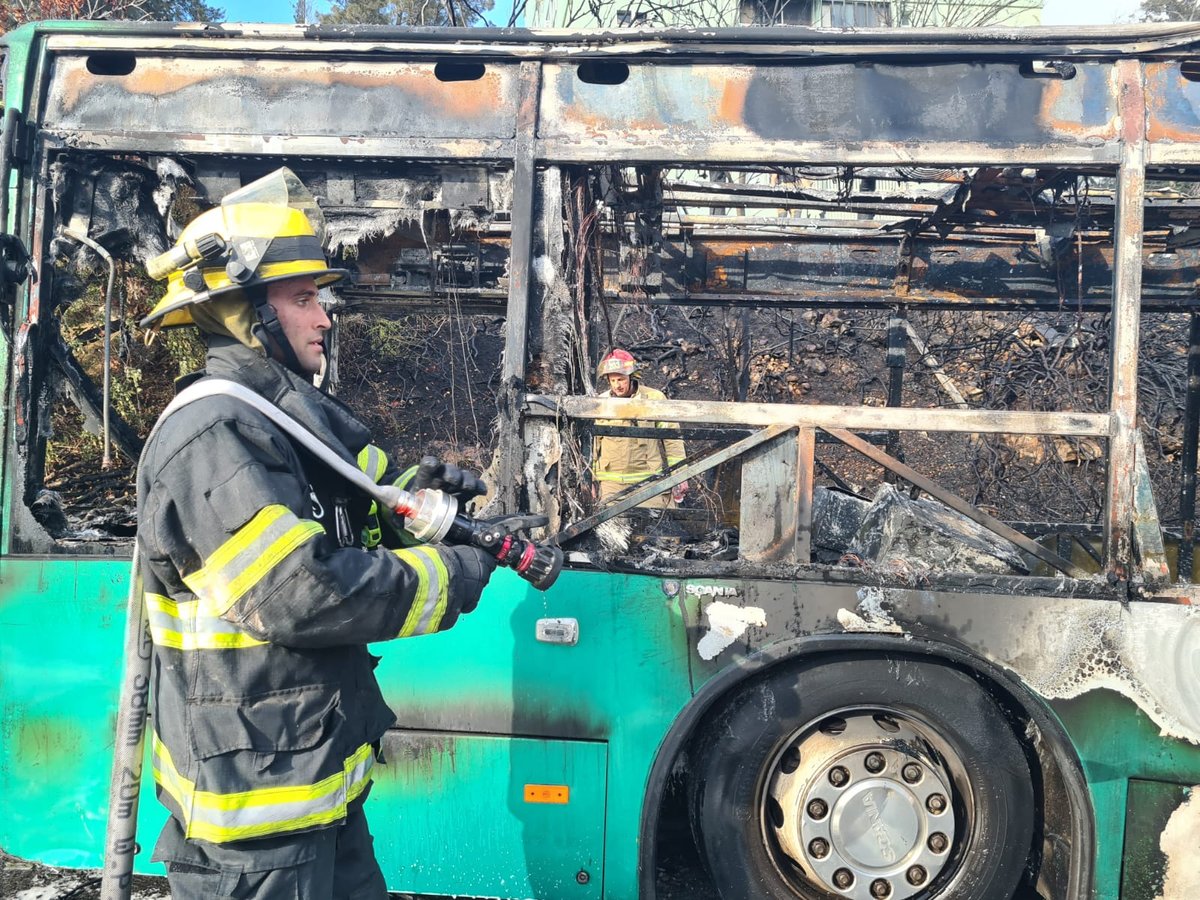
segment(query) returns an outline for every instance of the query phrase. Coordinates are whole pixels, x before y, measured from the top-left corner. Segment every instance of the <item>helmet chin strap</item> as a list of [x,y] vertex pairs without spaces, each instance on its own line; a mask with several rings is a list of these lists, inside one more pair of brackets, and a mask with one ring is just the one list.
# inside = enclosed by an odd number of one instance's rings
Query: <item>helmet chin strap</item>
[[258,321],[252,328],[252,333],[263,345],[269,353],[273,351],[281,357],[280,361],[290,370],[303,377],[307,374],[301,365],[289,340],[286,336],[274,310],[267,301],[265,291],[251,290],[247,292],[251,298]]

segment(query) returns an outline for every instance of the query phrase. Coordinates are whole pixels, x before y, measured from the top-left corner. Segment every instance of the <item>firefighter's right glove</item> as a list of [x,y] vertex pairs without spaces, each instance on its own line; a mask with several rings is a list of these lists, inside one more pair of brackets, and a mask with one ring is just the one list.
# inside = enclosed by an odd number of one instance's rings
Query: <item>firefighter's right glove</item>
[[439,549],[444,560],[450,577],[449,581],[450,607],[464,613],[470,613],[476,608],[481,594],[497,564],[496,559],[487,552],[472,546],[451,546],[441,545]]
[[469,471],[453,464],[440,462],[435,456],[427,456],[421,459],[415,475],[407,485],[400,485],[405,489],[413,492],[428,488],[442,491],[458,500],[460,511],[470,499],[487,494],[488,487],[484,481]]

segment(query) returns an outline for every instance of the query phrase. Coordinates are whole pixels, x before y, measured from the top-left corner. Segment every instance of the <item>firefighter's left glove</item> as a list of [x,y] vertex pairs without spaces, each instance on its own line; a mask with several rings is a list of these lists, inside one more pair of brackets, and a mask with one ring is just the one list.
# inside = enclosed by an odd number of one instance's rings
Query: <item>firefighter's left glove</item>
[[470,613],[476,608],[481,594],[497,564],[496,558],[484,551],[470,545],[458,546],[449,546],[441,545],[439,549],[447,567],[449,578],[449,590],[451,607],[463,613]]
[[405,489],[413,492],[428,488],[442,491],[458,499],[460,511],[465,504],[475,497],[485,495],[488,489],[484,481],[469,471],[452,464],[442,462],[433,456],[426,456],[421,461],[414,476],[408,485],[402,485]]

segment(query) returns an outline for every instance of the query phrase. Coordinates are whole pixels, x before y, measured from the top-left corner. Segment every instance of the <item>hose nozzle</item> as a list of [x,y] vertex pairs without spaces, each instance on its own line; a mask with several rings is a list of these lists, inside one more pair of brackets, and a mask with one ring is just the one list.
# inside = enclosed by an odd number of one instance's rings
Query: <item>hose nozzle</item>
[[424,489],[411,493],[393,486],[380,485],[375,487],[375,492],[397,516],[402,517],[405,530],[422,543],[443,541],[454,544],[475,546],[493,556],[499,565],[512,569],[521,577],[539,590],[547,590],[553,585],[561,571],[564,559],[563,551],[556,545],[535,542],[519,536],[517,532],[546,525],[549,520],[543,516],[513,516],[490,521],[478,521],[458,513],[458,503],[455,498],[435,489]]

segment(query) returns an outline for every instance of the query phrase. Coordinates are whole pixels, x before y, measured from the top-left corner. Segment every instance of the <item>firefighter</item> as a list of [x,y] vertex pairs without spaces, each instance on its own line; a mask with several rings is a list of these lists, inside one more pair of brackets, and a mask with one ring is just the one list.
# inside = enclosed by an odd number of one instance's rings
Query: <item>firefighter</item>
[[[678,438],[649,438],[596,436],[593,445],[593,477],[598,489],[598,499],[602,502],[632,485],[659,475],[685,458],[684,442]],[[608,388],[599,396],[648,400],[666,399],[662,392],[641,384],[641,371],[633,356],[624,349],[617,348],[604,357],[598,367],[598,378],[607,379]],[[688,485],[686,481],[673,488],[670,494],[661,494],[641,504],[642,508],[661,509],[677,505],[687,493]],[[599,420],[597,424],[639,426],[639,421]],[[656,427],[678,427],[671,423],[655,422]]]
[[[139,551],[153,645],[151,731],[153,770],[158,796],[171,813],[152,857],[166,863],[172,896],[178,900],[221,898],[386,898],[387,894],[363,810],[383,734],[395,720],[376,681],[366,643],[443,631],[475,607],[495,564],[487,554],[470,546],[400,546],[399,532],[382,526],[379,549],[362,548],[369,503],[244,400],[207,396],[160,420],[145,449],[138,471]],[[346,273],[329,267],[322,251],[320,214],[310,197],[290,205],[262,200],[273,192],[251,186],[191,222],[168,257],[151,262],[152,275],[169,268],[167,293],[142,324],[157,327],[196,325],[207,343],[205,375],[232,380],[274,403],[375,480],[441,487],[463,499],[484,492],[481,481],[453,466],[430,465],[402,474],[370,440],[368,430],[344,405],[313,387],[313,377],[322,371],[330,322],[317,292]],[[295,176],[283,170],[271,177],[300,192]]]

